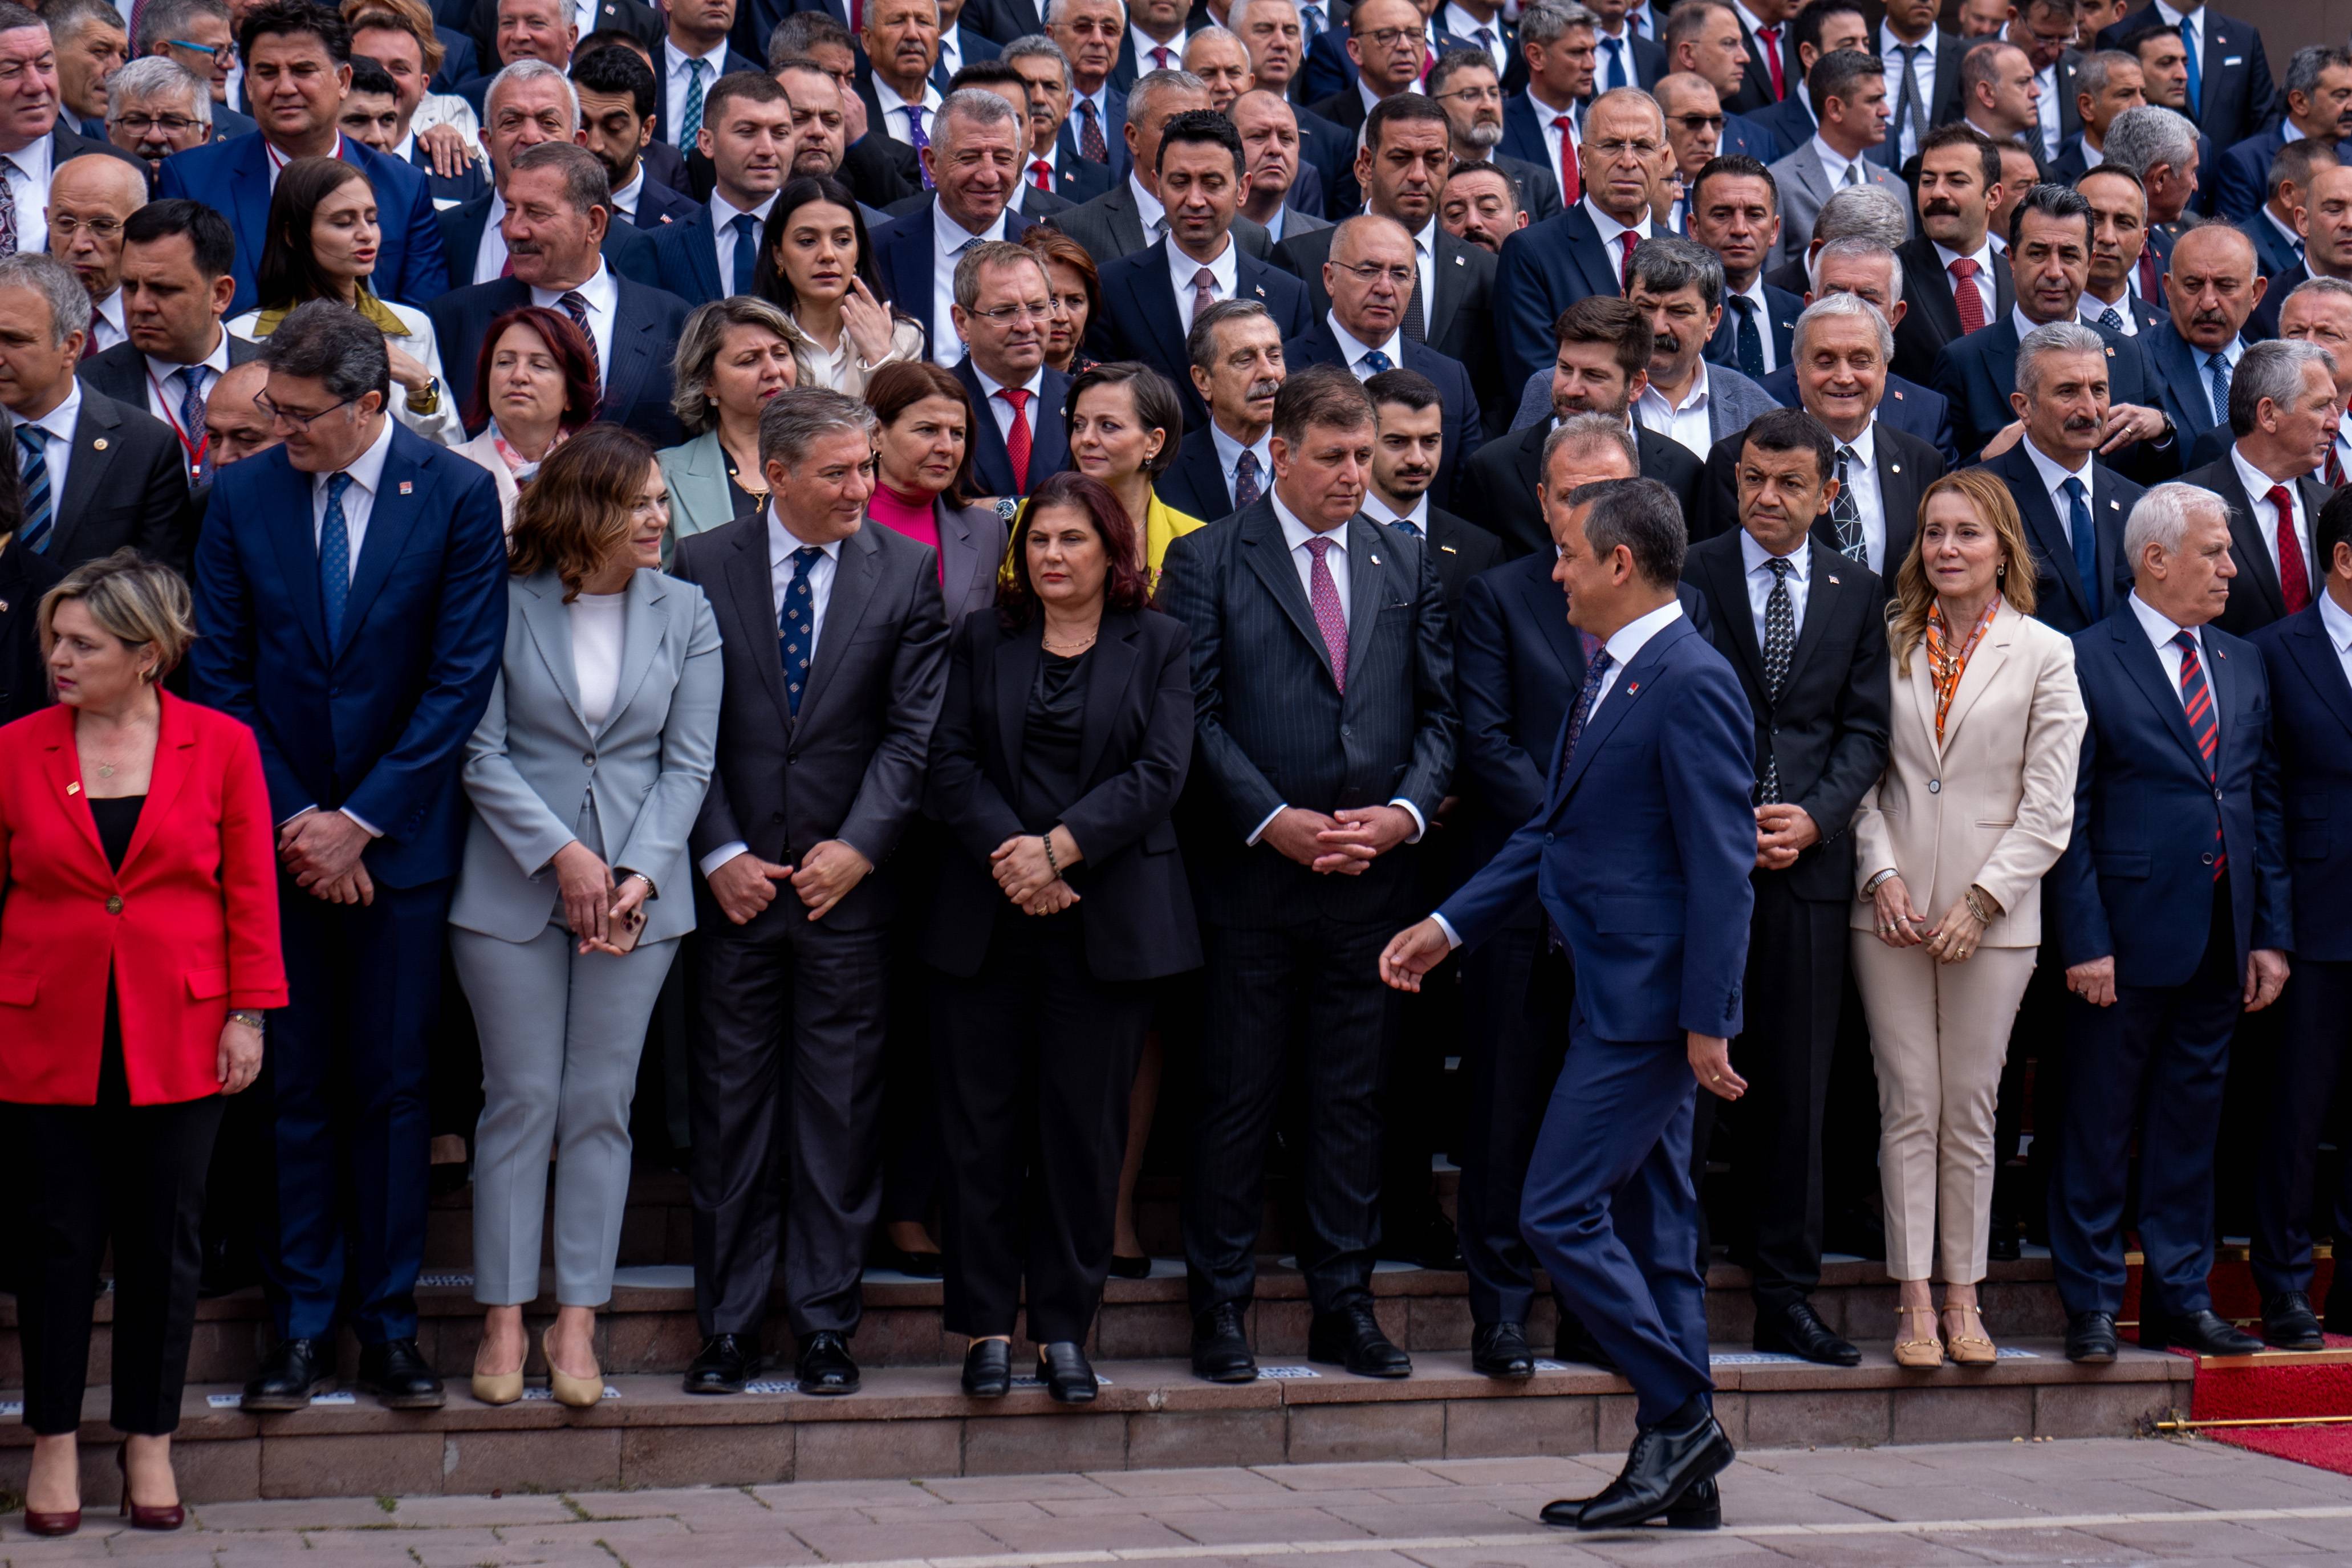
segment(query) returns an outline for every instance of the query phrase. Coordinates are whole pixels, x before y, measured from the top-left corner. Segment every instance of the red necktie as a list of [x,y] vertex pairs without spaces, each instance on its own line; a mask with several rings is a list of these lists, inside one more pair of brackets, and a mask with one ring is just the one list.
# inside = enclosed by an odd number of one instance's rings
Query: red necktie
[[1029,471],[1033,447],[1033,436],[1025,413],[1025,405],[1032,395],[1025,389],[1004,388],[995,395],[1009,403],[1013,409],[1012,424],[1006,437],[1006,447],[1016,494],[1025,494],[1029,489]]
[[1782,55],[1779,46],[1780,28],[1776,26],[1757,28],[1756,37],[1764,47],[1762,52],[1770,80],[1773,98],[1776,102],[1785,100],[1786,92]]
[[2311,598],[2308,573],[2295,526],[2292,498],[2284,485],[2273,485],[2264,497],[2275,510],[2280,582],[2283,600],[2288,614],[2294,614],[2308,606]]
[[1042,191],[1051,192],[1052,165],[1045,160],[1040,157],[1033,160],[1030,171],[1034,186]]
[[1621,271],[1621,295],[1630,295],[1633,258],[1639,237],[1633,230],[1628,230],[1619,236],[1622,250]]
[[1559,170],[1562,201],[1570,205],[1580,198],[1580,178],[1575,146],[1577,134],[1571,117],[1560,114],[1551,121],[1552,127],[1561,137],[1560,166]]
[[1155,46],[1150,52],[1154,61],[1156,69],[1164,70],[1171,68],[1171,50],[1166,46]]
[[1982,297],[1973,279],[1980,268],[1976,261],[1969,258],[1960,258],[1949,264],[1948,269],[1954,279],[1954,297],[1964,335],[1980,330],[1988,323]]
[[2331,443],[2325,473],[2325,481],[2331,489],[2342,488],[2347,481],[2336,444]]
[[2161,290],[2161,283],[2157,265],[2155,249],[2152,241],[2145,245],[2137,265],[2141,299],[2153,307],[2162,308],[2165,302]]

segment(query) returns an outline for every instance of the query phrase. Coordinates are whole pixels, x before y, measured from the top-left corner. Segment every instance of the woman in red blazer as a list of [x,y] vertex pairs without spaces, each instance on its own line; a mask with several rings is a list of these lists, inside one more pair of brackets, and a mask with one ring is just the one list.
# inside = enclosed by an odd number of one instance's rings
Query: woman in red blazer
[[17,1301],[26,1371],[25,1420],[36,1433],[25,1526],[35,1534],[67,1534],[79,1525],[77,1444],[90,1339],[93,1280],[111,1240],[116,1280],[111,1425],[123,1434],[124,1510],[141,1529],[176,1529],[182,1520],[168,1448],[178,1417],[195,1305],[204,1185],[226,1095],[247,1087],[260,1070],[262,1009],[286,1005],[270,813],[257,745],[243,723],[162,692],[159,683],[194,639],[188,589],[175,574],[127,550],[76,570],[43,598],[38,625],[59,704],[0,729],[0,1139],[24,1215],[25,1243]]

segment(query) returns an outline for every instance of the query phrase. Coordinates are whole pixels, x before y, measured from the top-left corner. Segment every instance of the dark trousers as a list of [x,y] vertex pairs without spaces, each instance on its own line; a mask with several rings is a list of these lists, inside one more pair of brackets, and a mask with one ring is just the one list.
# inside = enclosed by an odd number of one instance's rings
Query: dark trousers
[[1696,1199],[1688,1171],[1696,1088],[1684,1040],[1613,1042],[1593,1037],[1580,1007],[1527,1176],[1521,1219],[1523,1232],[1559,1291],[1635,1388],[1639,1426],[1654,1427],[1697,1395],[1711,1392],[1703,1282],[1696,1258]]
[[2230,900],[2225,887],[2216,889],[2207,946],[2197,973],[2183,984],[2158,987],[2118,984],[2116,1004],[2098,1009],[2074,997],[2066,1110],[2050,1201],[2051,1247],[2061,1299],[2069,1312],[2121,1310],[2126,1277],[2123,1235],[2129,1152],[2135,1132],[2140,1149],[2137,1225],[2144,1258],[2141,1316],[2180,1314],[2210,1308],[2208,1279],[2213,1262],[2214,1150],[2231,1040],[2242,1005],[2243,976],[2237,973]]
[[1087,962],[1081,910],[1047,918],[1002,912],[982,970],[972,979],[936,976],[934,1010],[938,1122],[942,1143],[946,1328],[972,1337],[1012,1333],[1025,1279],[1029,1338],[1034,1342],[1083,1342],[1097,1311],[1112,1247],[1115,1204],[1126,1144],[1129,1097],[1154,998],[1150,984],[1096,980]]
[[[2045,936],[2012,1029],[1997,1094],[1995,1133],[1996,1189],[1992,1215],[1994,1233],[2013,1232],[2021,1216],[2028,1221],[2029,1237],[2038,1236],[2046,1220],[2050,1173],[2060,1141],[2068,1035],[2078,1005],[2065,988],[2063,960],[2051,929],[2050,901],[2044,898]],[[2032,1063],[2031,1109],[2034,1136],[2027,1150],[2021,1193],[2003,1194],[1999,1172],[2014,1161],[2024,1140],[2028,1103],[2027,1064]]]
[[1822,1246],[1823,1117],[1838,1032],[1849,942],[1846,906],[1797,898],[1785,873],[1759,872],[1752,879],[1756,898],[1746,973],[1745,1031],[1732,1045],[1733,1060],[1750,1087],[1737,1103],[1714,1106],[1730,1136],[1735,1224],[1733,1247],[1751,1272],[1753,1296],[1760,1308],[1776,1309],[1804,1300],[1820,1283]]
[[[2297,959],[2278,1005],[2283,1016],[2260,1118],[2265,1134],[2254,1162],[2255,1223],[2251,1266],[2263,1294],[2309,1290],[2313,1278],[2314,1174],[2317,1151],[2352,1038],[2352,963]],[[2352,1159],[2347,1159],[2336,1195],[2331,1226],[2340,1249],[2352,1240]]]
[[417,1330],[414,1289],[425,1247],[429,1160],[428,1062],[437,1020],[452,881],[400,889],[378,882],[372,905],[329,905],[281,877],[278,901],[291,1005],[271,1016],[267,1059],[275,1128],[278,1228],[268,1271],[278,1331],[286,1338],[326,1337],[347,1300],[352,1327],[364,1344],[415,1338]]
[[[735,926],[700,892],[693,1005],[696,1025],[688,1082],[697,1310],[702,1333],[759,1336],[782,1255],[789,1325],[802,1338],[820,1331],[854,1333],[862,1313],[860,1278],[879,1205],[879,1136],[889,929],[842,931],[811,921],[789,889],[748,926]],[[780,1171],[788,1184],[788,1198],[777,1192]]]
[[1457,1225],[1475,1323],[1527,1322],[1533,1302],[1535,1258],[1520,1231],[1521,1201],[1529,1162],[1565,1053],[1574,976],[1566,954],[1550,950],[1542,926],[1507,928],[1464,954],[1462,984],[1465,1008],[1465,1051],[1468,1119],[1457,1197]]
[[963,853],[945,829],[929,819],[919,819],[910,825],[890,859],[891,875],[899,900],[892,928],[890,962],[893,984],[885,1046],[881,1223],[928,1223],[940,1195],[941,1142],[933,1072],[932,991],[934,973],[919,956],[943,855]]
[[205,1178],[225,1102],[218,1095],[174,1104],[131,1107],[119,1072],[109,1072],[94,1106],[0,1104],[0,1127],[14,1169],[10,1189],[23,1228],[16,1297],[24,1363],[26,1424],[39,1436],[71,1434],[79,1425],[89,1361],[94,1287],[110,1238],[114,1262],[110,1425],[123,1433],[158,1436],[177,1429],[203,1257],[200,1236]]
[[1205,925],[1209,1017],[1198,1060],[1200,1119],[1183,1194],[1183,1226],[1192,1310],[1252,1300],[1268,1146],[1286,1083],[1296,1069],[1305,1136],[1298,1167],[1306,1224],[1296,1248],[1315,1312],[1370,1303],[1369,1281],[1378,1244],[1381,1163],[1379,1100],[1386,1019],[1392,994],[1378,980],[1377,957],[1398,923],[1386,918],[1374,921],[1311,921],[1286,929]]

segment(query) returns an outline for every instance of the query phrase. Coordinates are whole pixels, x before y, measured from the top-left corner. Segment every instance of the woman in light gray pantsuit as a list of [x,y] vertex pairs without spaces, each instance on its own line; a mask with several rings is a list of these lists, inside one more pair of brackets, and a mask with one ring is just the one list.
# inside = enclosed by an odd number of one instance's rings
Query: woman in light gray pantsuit
[[621,427],[597,425],[551,452],[520,501],[510,538],[510,609],[500,676],[469,746],[463,778],[474,811],[451,917],[455,963],[479,1026],[486,1083],[474,1173],[476,1298],[489,1309],[472,1380],[475,1397],[491,1405],[520,1399],[528,1349],[521,1307],[537,1297],[549,1161],[561,1146],[553,1213],[558,1313],[543,1344],[555,1399],[592,1406],[603,1391],[593,1344],[595,1310],[609,1300],[630,1163],[629,1110],[647,1022],[681,938],[695,923],[687,843],[711,773],[722,684],[719,632],[701,590],[659,572],[659,550],[668,521],[664,479],[650,444]]

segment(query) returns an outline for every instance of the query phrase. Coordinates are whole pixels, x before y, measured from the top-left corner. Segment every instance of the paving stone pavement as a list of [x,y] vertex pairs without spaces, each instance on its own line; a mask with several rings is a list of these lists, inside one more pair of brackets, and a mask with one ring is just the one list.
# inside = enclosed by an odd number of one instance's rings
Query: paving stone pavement
[[1912,1565],[2027,1563],[2312,1564],[2352,1561],[2352,1479],[2201,1440],[2104,1440],[1748,1452],[1723,1479],[1727,1529],[1713,1535],[1657,1531],[1584,1537],[1544,1529],[1535,1516],[1547,1500],[1596,1490],[1614,1470],[1609,1458],[1496,1459],[848,1482],[557,1495],[253,1501],[203,1506],[178,1535],[134,1533],[95,1517],[74,1539],[28,1539],[17,1516],[0,1517],[0,1560],[13,1568],[118,1562],[231,1568],[458,1568],[509,1564],[595,1568],[782,1568],[825,1562],[897,1568],[1086,1568],[1088,1564],[1259,1565],[1290,1568],[1578,1568],[1605,1564]]

